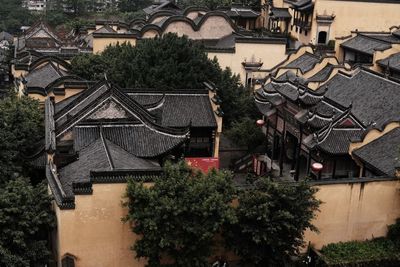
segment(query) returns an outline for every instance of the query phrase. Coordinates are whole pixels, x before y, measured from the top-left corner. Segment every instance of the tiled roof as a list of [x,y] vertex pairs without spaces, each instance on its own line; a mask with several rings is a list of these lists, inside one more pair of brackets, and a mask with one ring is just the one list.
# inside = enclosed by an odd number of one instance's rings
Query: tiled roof
[[164,95],[164,101],[157,107],[151,110],[152,113],[161,116],[161,125],[168,127],[185,127],[191,123],[192,127],[215,127],[217,126],[209,98],[207,90],[201,90],[192,92],[189,90],[171,91],[163,93],[159,91],[149,89],[145,91],[138,89],[127,89],[126,91],[128,95],[140,104],[145,105],[156,101]]
[[365,35],[358,34],[358,35],[346,41],[341,44],[342,47],[350,49],[368,54],[372,55],[375,51],[380,51],[388,49],[392,48],[391,47],[391,43],[373,38],[365,36]]
[[64,190],[69,195],[73,195],[72,188],[72,184],[73,182],[77,183],[88,182],[90,181],[90,172],[95,171],[110,171],[115,169],[122,170],[133,170],[138,169],[143,170],[145,169],[152,170],[160,168],[159,164],[152,161],[138,158],[110,141],[106,138],[102,138],[99,136],[96,140],[80,151],[78,160],[71,163],[59,170],[60,180]]
[[285,67],[290,68],[296,68],[300,69],[303,74],[306,72],[308,72],[310,70],[319,62],[320,58],[317,56],[307,52],[302,55],[285,66]]
[[367,36],[375,39],[380,40],[391,43],[400,43],[400,37],[397,37],[397,36],[390,33],[385,34],[381,34],[375,33],[377,34],[364,34]]
[[315,74],[307,79],[307,81],[312,82],[321,82],[326,81],[329,77],[334,67],[330,64],[327,64],[325,67]]
[[[186,140],[185,136],[176,136],[161,134],[142,124],[124,123],[117,125],[109,124],[103,125],[103,136],[106,138],[135,156],[147,158],[156,157],[170,151],[171,150]],[[76,151],[80,151],[100,137],[98,125],[92,126],[83,125],[85,126],[78,126],[74,128],[74,133],[75,137],[74,142],[74,148]]]
[[92,33],[116,33],[116,31],[111,27],[107,25],[105,25],[103,26],[97,30]]
[[67,73],[63,70],[56,67],[53,63],[49,62],[42,66],[31,71],[26,77],[27,83],[27,87],[31,87],[44,88],[52,82],[61,77],[67,75]]
[[242,7],[232,7],[231,9],[226,12],[229,17],[233,17],[248,18],[256,18],[260,16],[260,13],[255,11],[250,8]]
[[383,127],[387,122],[394,121],[400,121],[400,84],[389,80],[365,70],[360,70],[350,77],[340,73],[334,76],[326,85],[329,88],[325,94],[325,98],[340,105],[345,108],[349,107],[352,103],[352,114],[365,125],[369,125],[371,123],[375,123],[378,128]]
[[279,18],[288,19],[292,17],[289,12],[288,9],[289,8],[271,8],[270,16],[275,18]]
[[388,65],[389,67],[389,68],[400,72],[400,53],[395,53],[384,59],[378,60],[377,62],[381,67],[386,68]]
[[382,136],[365,145],[360,148],[353,151],[353,154],[364,162],[376,169],[383,175],[394,176],[395,172],[395,168],[400,165],[400,128],[395,128]]
[[348,154],[349,150],[350,140],[354,138],[359,138],[363,133],[363,131],[359,129],[346,129],[334,128],[326,138],[325,140],[318,144],[318,147],[324,151],[325,152],[331,154]]
[[0,41],[4,40],[8,40],[7,41],[12,43],[14,38],[13,35],[12,35],[7,32],[3,31],[1,32],[0,33]]

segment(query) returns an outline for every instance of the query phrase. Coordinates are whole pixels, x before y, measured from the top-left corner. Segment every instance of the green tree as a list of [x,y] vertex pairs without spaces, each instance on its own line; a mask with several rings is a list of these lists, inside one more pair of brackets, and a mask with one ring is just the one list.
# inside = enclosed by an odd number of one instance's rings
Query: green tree
[[118,3],[118,7],[121,12],[135,12],[140,10],[152,4],[152,1],[148,0],[120,0]]
[[24,96],[20,98],[14,94],[11,93],[8,97],[0,100],[0,184],[4,182],[17,173],[27,174],[28,170],[25,159],[35,147],[36,143],[43,138],[44,134],[43,121],[43,113],[39,107],[39,102],[29,97]]
[[0,266],[15,267],[30,266],[34,266],[34,264],[47,263],[50,253],[47,246],[48,233],[49,227],[53,225],[54,219],[51,211],[50,198],[47,192],[47,187],[43,182],[33,187],[27,178],[18,178],[17,179],[8,181],[0,187]]
[[303,245],[303,236],[306,229],[317,230],[312,224],[312,220],[315,216],[315,211],[317,211],[320,203],[315,197],[316,189],[312,187],[305,181],[294,184],[272,182],[267,178],[261,178],[254,183],[254,188],[249,189],[240,193],[238,198],[239,204],[236,209],[237,223],[226,226],[224,234],[229,248],[234,250],[248,266],[283,266],[283,262],[291,255],[296,255],[299,251],[300,246]]
[[15,33],[19,31],[21,26],[25,25],[29,25],[34,20],[34,16],[26,9],[22,7],[22,0],[0,0],[0,31],[7,31],[11,33]]
[[173,165],[166,163],[164,177],[156,180],[154,186],[149,188],[140,183],[129,180],[127,190],[129,213],[125,219],[133,223],[133,232],[143,237],[132,246],[138,258],[144,257],[148,258],[148,266],[167,266],[168,264],[162,264],[160,259],[168,259],[172,261],[174,266],[180,267],[195,266],[209,266],[208,259],[212,252],[212,248],[215,242],[215,235],[220,232],[222,225],[234,219],[233,210],[230,204],[234,196],[234,190],[230,173],[213,171],[206,175],[199,173],[194,174],[184,163]]
[[233,122],[231,128],[227,130],[226,135],[231,140],[236,144],[240,146],[246,146],[250,152],[265,141],[265,136],[259,127],[256,125],[255,120],[248,117],[244,117],[238,121]]
[[63,0],[63,5],[68,8],[73,15],[78,16],[83,15],[87,11],[89,6],[91,2],[88,0]]
[[252,96],[240,83],[239,76],[234,76],[229,69],[222,70],[216,59],[212,60],[208,59],[207,55],[202,46],[193,42],[186,37],[179,37],[174,34],[166,34],[159,38],[140,40],[135,47],[125,43],[109,47],[100,55],[82,55],[75,57],[72,61],[72,69],[77,75],[90,80],[100,79],[104,72],[108,78],[122,87],[163,88],[167,90],[171,88],[189,89],[204,88],[203,81],[212,81],[218,88],[218,94],[222,101],[221,106],[224,112],[224,123],[227,127],[234,121],[244,116],[255,118],[257,113]]

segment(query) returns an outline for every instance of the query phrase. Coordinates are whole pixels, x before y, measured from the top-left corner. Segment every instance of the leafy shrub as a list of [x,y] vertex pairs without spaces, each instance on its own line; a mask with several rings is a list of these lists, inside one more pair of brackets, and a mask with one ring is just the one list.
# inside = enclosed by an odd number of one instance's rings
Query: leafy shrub
[[378,238],[373,240],[363,241],[359,241],[341,242],[324,246],[321,251],[326,265],[331,266],[400,266],[400,251],[398,246],[390,240],[385,238]]
[[400,218],[396,220],[396,223],[389,226],[388,227],[388,231],[387,238],[396,243],[398,244],[396,245],[400,245]]

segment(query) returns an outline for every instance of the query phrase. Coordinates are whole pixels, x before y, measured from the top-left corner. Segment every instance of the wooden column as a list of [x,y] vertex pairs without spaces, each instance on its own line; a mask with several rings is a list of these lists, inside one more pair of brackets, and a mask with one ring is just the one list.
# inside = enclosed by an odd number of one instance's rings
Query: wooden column
[[333,168],[332,175],[332,179],[335,179],[336,167],[336,161],[338,160],[334,159],[333,162]]
[[308,151],[307,161],[306,172],[307,176],[310,176],[310,172],[311,158],[311,151]]
[[286,121],[283,117],[283,127],[281,139],[280,155],[279,159],[280,177],[282,177],[283,173],[283,159],[284,153],[285,135]]
[[300,160],[300,155],[302,140],[302,127],[300,124],[299,128],[300,132],[299,137],[298,148],[297,146],[296,160],[295,177],[294,176],[295,181],[298,181],[299,179]]

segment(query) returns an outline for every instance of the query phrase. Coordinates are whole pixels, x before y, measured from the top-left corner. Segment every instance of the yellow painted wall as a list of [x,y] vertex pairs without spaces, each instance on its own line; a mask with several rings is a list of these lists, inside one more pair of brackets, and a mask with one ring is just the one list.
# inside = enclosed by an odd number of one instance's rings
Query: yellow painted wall
[[121,44],[125,42],[127,42],[134,46],[136,45],[136,38],[132,37],[133,38],[125,38],[122,37],[118,38],[93,38],[93,53],[100,53],[105,50],[106,47],[110,45],[116,45],[117,43]]
[[328,14],[329,15],[333,14],[336,16],[331,26],[331,31],[330,38],[332,41],[335,37],[339,37],[349,35],[351,31],[358,29],[360,31],[388,31],[391,26],[399,25],[400,4],[394,3],[380,3],[353,1],[317,0],[315,2],[313,26],[311,32],[311,42],[316,44],[317,30],[317,24],[315,19],[316,15]]
[[[129,224],[121,223],[121,218],[126,214],[127,210],[121,206],[122,197],[125,191],[126,184],[93,184],[93,195],[76,195],[76,208],[72,210],[59,210],[56,206],[56,213],[58,224],[58,249],[59,261],[67,252],[77,257],[76,267],[96,267],[125,266],[140,267],[144,266],[145,262],[136,260],[130,247],[138,237],[132,233]],[[400,215],[400,180],[392,180],[390,181],[373,181],[361,183],[350,183],[318,185],[317,198],[323,202],[320,207],[320,211],[313,223],[318,227],[320,233],[305,231],[305,242],[310,242],[318,249],[326,244],[354,240],[363,240],[386,235],[387,225],[392,224]]]
[[236,43],[235,53],[225,53],[209,52],[208,56],[211,60],[216,56],[221,67],[224,68],[229,67],[234,74],[239,74],[242,82],[245,83],[246,72],[242,64],[245,60],[249,62],[253,59],[257,62],[261,60],[263,62],[262,69],[268,69],[273,67],[277,64],[283,61],[287,56],[285,53],[285,44],[268,44],[246,43]]
[[139,261],[134,258],[134,252],[129,249],[137,238],[131,231],[129,223],[122,223],[121,218],[126,215],[127,210],[121,206],[122,197],[125,192],[126,184],[93,184],[93,195],[76,195],[76,208],[73,210],[60,210],[56,208],[58,239],[59,263],[65,252],[77,256],[76,267],[141,267],[145,265],[145,261]]
[[198,31],[193,30],[192,26],[188,23],[184,21],[176,21],[169,24],[164,31],[164,33],[176,33],[180,36],[186,35],[191,39],[195,40],[200,39],[218,39],[224,36],[231,34],[234,30],[231,25],[224,17],[218,16],[211,16],[203,23]]
[[324,202],[320,205],[320,210],[313,224],[319,228],[320,234],[309,231],[305,233],[305,242],[311,242],[318,250],[324,245],[330,243],[336,243],[341,241],[360,240],[370,239],[376,237],[385,236],[387,231],[387,225],[394,223],[396,218],[400,218],[400,180],[387,181],[322,185],[318,186],[319,190],[316,197]]

